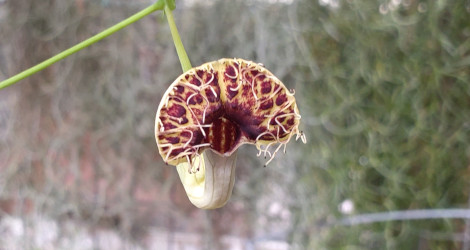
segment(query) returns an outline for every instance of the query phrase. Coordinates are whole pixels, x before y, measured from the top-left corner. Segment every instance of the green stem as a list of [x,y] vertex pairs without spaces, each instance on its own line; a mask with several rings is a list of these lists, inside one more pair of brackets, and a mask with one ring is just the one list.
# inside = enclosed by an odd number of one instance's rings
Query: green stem
[[19,81],[36,73],[61,60],[103,39],[125,27],[129,25],[158,10],[163,10],[165,5],[164,0],[159,0],[159,1],[139,12],[119,23],[82,42],[40,63],[35,66],[24,71],[1,82],[0,83],[0,89],[7,87]]
[[172,14],[172,10],[169,8],[172,7],[167,4],[165,6],[165,14],[166,14],[172,36],[181,65],[183,72],[185,72],[192,68],[191,64],[183,45],[180,37]]

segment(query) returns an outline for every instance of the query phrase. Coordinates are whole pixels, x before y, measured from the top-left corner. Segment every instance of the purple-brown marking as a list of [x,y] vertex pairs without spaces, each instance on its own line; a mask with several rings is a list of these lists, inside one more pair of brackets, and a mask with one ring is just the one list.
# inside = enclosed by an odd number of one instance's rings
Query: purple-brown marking
[[166,139],[169,143],[174,144],[179,143],[180,139],[179,137],[166,137]]
[[273,101],[274,100],[270,99],[264,102],[260,105],[260,109],[265,110],[267,110],[273,107]]
[[270,93],[272,88],[271,86],[271,82],[267,81],[263,81],[261,84],[261,93],[264,94]]
[[171,116],[175,117],[179,117],[183,116],[186,112],[186,109],[182,106],[178,104],[173,104],[168,110],[168,115]]
[[[190,160],[197,154],[201,154],[205,149],[210,148],[220,154],[229,155],[235,151],[242,143],[252,143],[258,146],[273,143],[287,143],[293,133],[299,134],[298,127],[300,116],[295,115],[298,113],[293,96],[286,94],[287,90],[284,85],[260,65],[238,59],[225,59],[212,63],[212,66],[204,65],[189,71],[176,80],[168,97],[163,98],[168,103],[160,104],[161,108],[158,114],[156,126],[156,137],[160,152],[167,163],[175,165],[182,161]],[[198,87],[190,87],[181,83],[185,79],[191,84]],[[272,158],[275,153],[268,153]]]
[[276,99],[276,105],[279,106],[280,106],[287,101],[287,99],[286,94],[283,94],[279,95]]

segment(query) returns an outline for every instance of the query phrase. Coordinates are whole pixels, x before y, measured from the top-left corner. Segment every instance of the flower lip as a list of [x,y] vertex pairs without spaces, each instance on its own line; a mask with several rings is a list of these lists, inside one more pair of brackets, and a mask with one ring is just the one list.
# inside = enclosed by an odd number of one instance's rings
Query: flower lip
[[[191,162],[194,157],[200,155],[205,149],[210,149],[219,154],[229,156],[242,144],[255,144],[259,151],[258,155],[269,156],[271,161],[277,151],[290,140],[293,135],[305,142],[305,136],[298,129],[300,117],[294,96],[274,75],[259,64],[241,59],[223,59],[207,63],[188,71],[177,78],[166,91],[158,108],[155,127],[155,133],[159,151],[166,163],[176,165],[183,162]],[[270,147],[275,144],[279,144],[273,152],[269,151]]]

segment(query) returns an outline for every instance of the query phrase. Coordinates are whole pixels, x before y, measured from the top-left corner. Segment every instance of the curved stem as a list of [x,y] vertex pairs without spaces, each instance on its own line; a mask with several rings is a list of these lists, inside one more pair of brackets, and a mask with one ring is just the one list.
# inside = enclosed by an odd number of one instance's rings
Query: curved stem
[[0,83],[0,89],[7,87],[17,82],[38,72],[63,59],[93,44],[105,38],[127,26],[158,10],[162,10],[166,6],[164,0],[159,0],[159,1],[139,12],[119,23],[82,42],[32,67],[20,73],[1,82]]
[[165,7],[165,14],[166,14],[172,36],[176,49],[181,65],[183,72],[185,72],[192,68],[190,61],[185,50],[182,42],[177,29],[172,13],[171,7],[166,4]]

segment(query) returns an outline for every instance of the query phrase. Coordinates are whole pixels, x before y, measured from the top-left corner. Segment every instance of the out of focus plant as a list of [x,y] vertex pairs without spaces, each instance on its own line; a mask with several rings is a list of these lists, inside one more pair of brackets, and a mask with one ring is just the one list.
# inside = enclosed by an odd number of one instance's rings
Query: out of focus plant
[[[469,231],[462,219],[401,220],[350,226],[324,227],[335,218],[356,214],[394,211],[398,210],[468,208],[469,193],[470,103],[470,9],[467,1],[408,1],[321,1],[315,6],[309,1],[301,1],[292,17],[293,24],[299,31],[299,47],[304,50],[303,67],[296,72],[310,98],[303,98],[306,107],[312,107],[312,127],[309,131],[311,146],[304,154],[309,156],[307,167],[300,169],[301,186],[318,191],[298,197],[304,202],[293,207],[299,214],[292,236],[297,243],[312,244],[327,240],[326,249],[459,249]],[[339,204],[349,204],[351,209],[338,209]],[[330,208],[315,208],[319,203]]]

